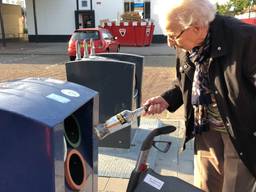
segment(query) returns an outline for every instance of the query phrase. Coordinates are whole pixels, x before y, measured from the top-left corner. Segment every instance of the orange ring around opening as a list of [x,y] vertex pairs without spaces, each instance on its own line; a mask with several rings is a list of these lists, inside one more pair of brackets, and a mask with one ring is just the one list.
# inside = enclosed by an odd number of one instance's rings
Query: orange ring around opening
[[[86,163],[83,157],[80,152],[75,149],[73,149],[69,151],[67,155],[64,167],[65,167],[65,175],[66,181],[69,187],[73,190],[81,190],[85,184],[86,182],[87,175],[86,168]],[[81,161],[82,165],[83,173],[84,177],[81,183],[82,184],[76,184],[73,179],[71,175],[71,171],[69,166],[70,164],[70,160],[73,155],[77,155]]]

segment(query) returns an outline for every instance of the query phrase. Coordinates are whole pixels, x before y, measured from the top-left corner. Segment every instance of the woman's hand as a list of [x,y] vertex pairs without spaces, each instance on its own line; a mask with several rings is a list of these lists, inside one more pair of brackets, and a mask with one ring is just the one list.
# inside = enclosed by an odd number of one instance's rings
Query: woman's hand
[[147,100],[144,104],[144,106],[148,105],[149,106],[147,110],[144,114],[145,115],[150,115],[159,114],[163,112],[164,110],[168,108],[169,104],[160,96],[155,96],[157,97],[153,97]]

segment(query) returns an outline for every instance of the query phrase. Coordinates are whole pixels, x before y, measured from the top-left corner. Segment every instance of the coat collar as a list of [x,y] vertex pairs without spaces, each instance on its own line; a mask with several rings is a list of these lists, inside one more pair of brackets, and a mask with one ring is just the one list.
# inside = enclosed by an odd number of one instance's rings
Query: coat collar
[[215,18],[210,24],[210,30],[209,28],[211,35],[211,57],[214,58],[223,56],[227,54],[229,49],[228,48],[228,39],[226,36],[226,34],[224,24],[224,16],[221,16],[217,14]]

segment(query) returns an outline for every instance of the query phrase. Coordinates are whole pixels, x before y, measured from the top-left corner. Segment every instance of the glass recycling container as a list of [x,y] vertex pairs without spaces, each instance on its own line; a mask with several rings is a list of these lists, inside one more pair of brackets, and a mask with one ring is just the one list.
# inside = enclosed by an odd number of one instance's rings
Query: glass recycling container
[[[67,80],[76,83],[83,85],[97,91],[99,94],[99,122],[104,123],[108,119],[114,115],[124,110],[131,110],[135,109],[136,103],[136,95],[134,98],[135,86],[135,64],[133,63],[104,57],[94,56],[90,56],[90,57],[66,63],[66,68]],[[135,121],[135,123],[105,138],[99,142],[99,147],[126,148],[130,148],[131,143],[135,130],[137,126]]]
[[0,137],[0,150],[1,154],[0,163],[0,191],[7,192],[27,191],[46,192],[69,192],[74,191],[85,192],[97,192],[97,176],[98,146],[96,137],[93,128],[98,122],[98,92],[77,84],[48,78],[29,78],[18,80],[0,83],[0,128],[1,132]]
[[[122,61],[130,62],[135,64],[135,86],[134,97],[136,100],[136,107],[134,108],[138,108],[141,107],[142,97],[142,88],[143,78],[144,60],[144,56],[136,55],[137,54],[123,53],[99,53],[98,56],[109,58]],[[140,117],[138,117],[138,126],[140,126]]]

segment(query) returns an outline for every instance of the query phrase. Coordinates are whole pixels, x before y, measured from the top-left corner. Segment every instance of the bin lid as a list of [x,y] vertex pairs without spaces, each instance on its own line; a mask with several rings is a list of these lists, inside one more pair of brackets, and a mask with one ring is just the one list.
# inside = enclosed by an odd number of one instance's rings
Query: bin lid
[[32,120],[40,122],[49,126],[49,127],[53,127],[62,122],[67,117],[97,95],[97,92],[84,86],[69,82],[48,78],[27,78],[25,79],[17,80],[0,83],[0,111],[8,111],[16,114],[21,115]]

